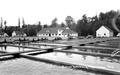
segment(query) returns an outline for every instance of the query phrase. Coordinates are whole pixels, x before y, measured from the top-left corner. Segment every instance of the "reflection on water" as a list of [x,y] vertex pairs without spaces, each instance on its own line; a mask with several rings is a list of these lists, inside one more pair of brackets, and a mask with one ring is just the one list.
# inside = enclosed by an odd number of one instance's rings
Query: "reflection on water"
[[70,54],[66,53],[55,52],[51,53],[43,54],[35,56],[36,57],[37,57],[53,60],[60,61],[69,63],[81,65],[81,64],[86,65],[94,66],[101,67],[102,67],[115,70],[120,71],[120,67],[119,69],[120,63],[120,59],[115,59],[103,57],[97,57],[86,55],[82,55],[72,54],[68,53]]
[[[26,48],[19,47],[7,46],[0,46],[0,51],[15,52],[19,52],[24,51],[32,50],[34,49]],[[46,46],[34,45],[26,43],[20,43],[22,44],[19,43],[17,44],[10,44],[13,45],[22,46],[33,47],[43,49],[47,48],[51,48],[51,46]]]
[[2,46],[1,48],[0,46],[0,51],[5,51],[10,52],[14,52],[27,51],[32,49],[18,47],[6,46]]
[[45,48],[51,48],[52,46],[43,45],[31,43],[21,43],[17,44],[13,44],[11,45],[23,46],[31,47],[40,48],[44,49]]

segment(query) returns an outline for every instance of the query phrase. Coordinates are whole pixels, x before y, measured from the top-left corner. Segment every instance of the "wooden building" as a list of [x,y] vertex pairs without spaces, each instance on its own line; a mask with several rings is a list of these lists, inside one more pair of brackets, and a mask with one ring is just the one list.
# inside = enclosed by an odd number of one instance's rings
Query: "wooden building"
[[106,26],[101,26],[96,32],[96,37],[113,37],[113,31],[109,28]]
[[74,31],[73,31],[67,27],[55,27],[51,28],[45,28],[41,30],[37,33],[37,36],[42,38],[45,39],[51,40],[59,38],[64,39],[74,38],[78,37],[78,33]]

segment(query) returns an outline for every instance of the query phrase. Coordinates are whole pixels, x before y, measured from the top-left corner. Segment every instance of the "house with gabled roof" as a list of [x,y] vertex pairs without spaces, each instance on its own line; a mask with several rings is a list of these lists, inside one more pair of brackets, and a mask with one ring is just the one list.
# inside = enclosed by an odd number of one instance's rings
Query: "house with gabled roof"
[[26,33],[25,33],[22,31],[13,31],[12,33],[12,37],[22,37],[27,36]]
[[43,38],[43,39],[47,39],[50,40],[59,38],[63,39],[74,38],[78,37],[78,33],[74,31],[73,31],[67,27],[52,27],[54,28],[50,27],[52,28],[44,28],[37,33],[37,36]]
[[96,37],[113,37],[114,32],[113,34],[113,32],[114,31],[109,28],[110,27],[105,26],[101,26],[96,32]]
[[0,31],[0,37],[8,37],[8,34],[2,31]]

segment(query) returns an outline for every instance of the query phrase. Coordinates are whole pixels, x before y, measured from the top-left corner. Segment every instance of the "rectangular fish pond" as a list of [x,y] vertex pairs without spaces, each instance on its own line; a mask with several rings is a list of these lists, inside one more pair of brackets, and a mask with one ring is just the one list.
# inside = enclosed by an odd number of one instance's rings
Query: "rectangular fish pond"
[[78,65],[82,65],[94,67],[99,68],[110,69],[108,70],[116,71],[120,72],[120,59],[115,59],[114,57],[114,59],[107,57],[98,57],[87,55],[82,55],[67,53],[53,52],[52,53],[42,54],[34,56],[34,57],[47,59],[55,61],[59,61],[62,62],[60,61],[64,62]]
[[[22,54],[20,58],[14,58],[14,57],[9,60],[10,59],[6,60],[0,59],[0,75],[107,75],[106,73],[100,73],[87,70],[84,70],[84,72],[81,68],[85,68],[91,67],[95,69],[97,68],[101,70],[101,69],[108,70],[112,72],[117,72],[118,75],[119,75],[118,72],[120,73],[120,60],[119,58],[103,57],[99,56],[95,56],[79,54],[68,53],[56,52],[50,52],[52,53],[38,54],[33,56],[34,55],[26,55],[26,53]],[[17,47],[9,46],[1,46],[0,49],[0,51],[13,52],[17,52],[33,50],[33,49]],[[17,44],[15,45],[27,46],[40,48],[44,46],[37,47],[39,46],[34,45],[24,44]],[[60,62],[58,64],[64,63],[63,64],[63,65],[56,66],[56,62]],[[70,65],[71,63],[72,67],[65,67],[64,64],[67,65],[67,64]],[[79,49],[70,49],[73,51],[82,51]],[[77,67],[78,67],[81,69],[73,69]],[[51,64],[53,60],[54,63],[52,64]],[[48,63],[47,62],[47,61],[51,63],[50,64]],[[81,66],[78,65],[83,65],[83,67]],[[0,53],[0,55],[2,54],[4,53]],[[89,51],[89,50],[90,49],[86,50]],[[55,63],[55,65],[53,64]],[[109,75],[111,74],[107,74]],[[31,58],[32,57],[32,60]]]

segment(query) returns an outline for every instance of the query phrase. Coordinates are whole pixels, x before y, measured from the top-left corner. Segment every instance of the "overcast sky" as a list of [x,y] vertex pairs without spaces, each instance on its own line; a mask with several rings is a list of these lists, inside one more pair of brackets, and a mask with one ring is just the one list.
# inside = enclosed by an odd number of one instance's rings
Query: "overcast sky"
[[105,12],[111,10],[115,10],[115,11],[119,9],[120,7],[120,1],[118,0],[0,0],[0,17],[3,17],[3,20],[7,20],[7,25],[18,25],[18,19],[20,16],[21,20],[23,16],[24,18],[26,23],[32,23],[30,24],[37,23],[37,21],[41,21],[41,24],[51,24],[51,22],[55,17],[58,18],[58,23],[64,22],[66,16],[72,16],[75,20],[76,21],[81,18],[83,14],[86,14],[88,16],[94,16],[100,12]]

